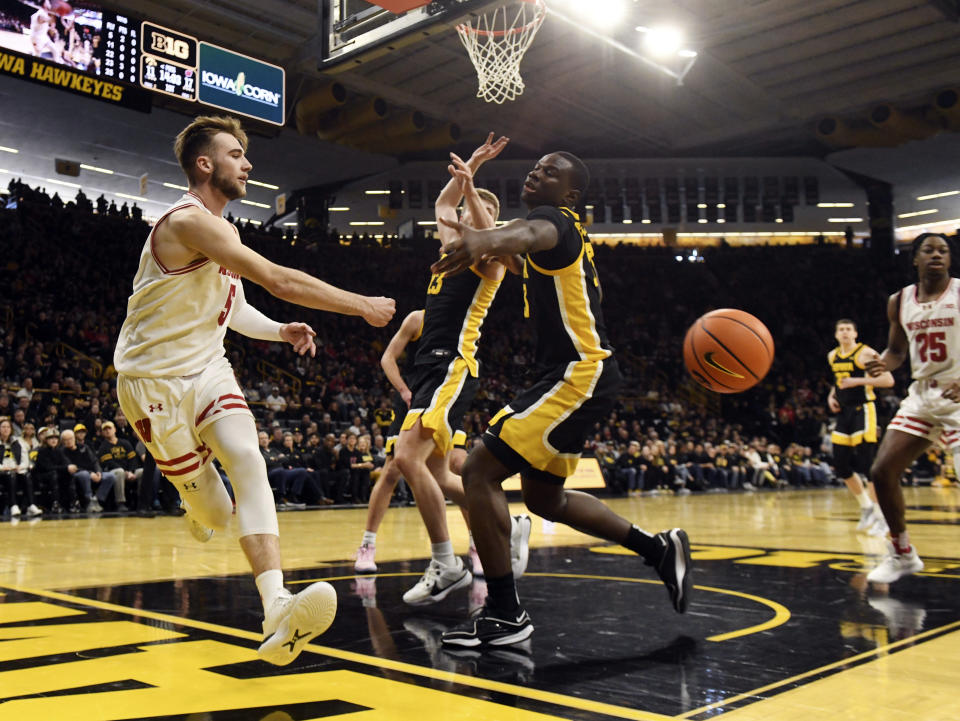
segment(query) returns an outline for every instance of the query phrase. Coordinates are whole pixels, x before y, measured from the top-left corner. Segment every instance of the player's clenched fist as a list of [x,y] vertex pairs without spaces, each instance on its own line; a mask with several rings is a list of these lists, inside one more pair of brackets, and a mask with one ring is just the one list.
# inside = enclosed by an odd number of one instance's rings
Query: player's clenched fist
[[368,308],[363,312],[362,316],[369,324],[375,327],[383,327],[391,320],[395,313],[396,308],[394,299],[383,297],[367,297]]

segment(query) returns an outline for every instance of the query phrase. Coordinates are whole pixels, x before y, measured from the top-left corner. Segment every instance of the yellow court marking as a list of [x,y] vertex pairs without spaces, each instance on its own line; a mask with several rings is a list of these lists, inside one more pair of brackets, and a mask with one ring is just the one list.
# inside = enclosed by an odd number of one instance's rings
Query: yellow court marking
[[[729,632],[708,637],[708,641],[721,642],[761,632],[786,623],[791,617],[790,611],[780,603],[762,597],[733,590],[693,585],[698,590],[740,597],[768,607],[775,613],[773,618],[760,624]],[[531,577],[572,578],[592,580],[613,581],[661,585],[659,580],[604,576],[584,574],[570,574],[530,572],[523,575]],[[366,577],[370,578],[383,577],[418,576],[423,575],[415,572],[397,572],[399,573],[354,574],[354,575],[289,581],[287,585],[307,584],[322,580],[328,581],[340,581]]]
[[[459,674],[322,646],[311,643],[305,646],[304,650],[351,662],[387,669],[414,675],[510,695],[553,705],[581,710],[634,721],[670,721],[676,717],[580,698]],[[8,590],[59,600],[132,616],[152,619],[258,642],[262,640],[262,634],[256,633],[173,615],[137,609],[48,590],[6,585]],[[352,575],[325,580],[339,580],[356,578]],[[418,576],[420,573],[388,574]]]
[[911,646],[924,639],[934,635],[939,635],[960,627],[960,621],[956,621],[949,624],[917,634],[854,656],[848,657],[815,669],[784,679],[763,686],[679,715],[675,718],[682,719],[688,718],[732,704],[744,699],[753,697],[788,684],[875,657],[884,655],[895,649],[905,646]]

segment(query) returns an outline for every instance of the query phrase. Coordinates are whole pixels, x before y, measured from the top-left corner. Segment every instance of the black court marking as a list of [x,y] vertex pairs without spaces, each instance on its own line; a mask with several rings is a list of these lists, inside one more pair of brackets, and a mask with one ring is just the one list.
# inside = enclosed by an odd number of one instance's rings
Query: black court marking
[[[335,624],[289,667],[277,668],[255,661],[216,669],[238,680],[342,668],[567,718],[594,721],[620,715],[611,709],[700,719],[771,696],[944,633],[960,624],[960,610],[953,601],[960,581],[948,571],[943,577],[919,576],[902,579],[887,596],[865,592],[852,555],[715,546],[694,548],[695,588],[687,615],[674,614],[664,588],[636,556],[594,552],[580,547],[533,550],[530,574],[519,582],[519,593],[536,626],[528,653],[505,649],[500,654],[452,654],[439,647],[439,634],[465,618],[471,605],[482,603],[482,582],[433,606],[415,608],[404,605],[399,597],[419,577],[418,564],[382,563],[380,574],[353,579],[350,564],[338,569],[326,567],[287,574],[293,587],[323,578],[332,579],[341,601]],[[108,590],[113,603],[131,607],[139,596],[151,610],[203,623],[228,625],[248,633],[229,642],[255,649],[260,617],[256,590],[247,575],[114,587]],[[764,598],[790,609],[788,622],[726,642],[709,639],[770,620],[771,609],[747,598],[706,591],[705,586]],[[212,631],[173,625],[189,639],[224,637]],[[104,595],[104,589],[87,588],[73,592],[92,601]],[[610,705],[604,713],[587,707],[587,701]],[[458,674],[459,681],[442,680],[447,673]],[[310,652],[317,647],[330,648],[330,654]],[[13,592],[5,601],[25,600]],[[141,622],[168,627],[152,618]],[[95,617],[114,613],[90,611]]]

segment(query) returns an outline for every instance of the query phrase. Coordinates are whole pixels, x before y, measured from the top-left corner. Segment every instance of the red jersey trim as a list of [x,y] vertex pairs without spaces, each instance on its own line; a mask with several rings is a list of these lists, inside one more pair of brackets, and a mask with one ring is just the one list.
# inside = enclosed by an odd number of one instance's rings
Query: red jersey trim
[[[208,258],[200,258],[180,268],[169,270],[160,260],[156,252],[154,240],[154,234],[164,220],[174,212],[190,207],[196,207],[191,203],[185,203],[174,207],[169,210],[162,216],[158,219],[150,233],[149,238],[150,248],[151,254],[156,264],[165,275],[178,275],[187,273],[197,269],[207,263],[210,262]],[[202,199],[191,193],[187,193],[196,197],[202,204]]]

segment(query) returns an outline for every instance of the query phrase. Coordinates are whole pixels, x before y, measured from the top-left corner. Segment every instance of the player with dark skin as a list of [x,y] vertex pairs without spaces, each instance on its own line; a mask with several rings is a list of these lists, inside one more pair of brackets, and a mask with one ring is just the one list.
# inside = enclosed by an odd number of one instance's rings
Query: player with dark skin
[[[889,527],[895,547],[899,548],[898,539],[903,536],[907,548],[904,495],[900,483],[903,472],[930,446],[930,439],[887,427],[869,476],[875,485],[878,502]],[[946,239],[938,235],[926,236],[915,250],[913,263],[918,272],[917,303],[935,302],[944,293],[950,282],[951,249]],[[909,340],[900,319],[901,291],[889,297],[887,316],[890,324],[887,347],[884,351],[866,362],[866,369],[870,376],[878,377],[901,366],[909,355]],[[960,380],[943,381],[942,397],[960,403]]]
[[[590,494],[564,489],[563,479],[543,472],[531,457],[522,457],[514,447],[512,457],[519,466],[525,461],[528,467],[510,467],[487,446],[502,440],[493,437],[488,429],[483,442],[474,447],[463,466],[462,477],[476,545],[488,579],[488,607],[508,613],[517,593],[511,577],[509,541],[511,527],[507,499],[500,484],[516,472],[520,471],[523,500],[528,509],[550,521],[561,522],[590,535],[627,546],[655,565],[673,551],[662,550],[669,544],[664,534],[651,535],[637,528]],[[537,272],[535,261],[542,257],[534,254],[560,247],[561,231],[554,222],[534,217],[526,220],[516,220],[498,229],[478,231],[460,223],[440,219],[460,236],[447,246],[445,255],[431,267],[432,273],[461,273],[481,260],[527,256],[531,274]],[[575,215],[570,209],[577,207],[589,173],[579,159],[567,153],[550,153],[539,160],[524,182],[521,199],[534,216],[545,209],[568,219],[561,228],[573,227]],[[455,639],[456,632],[444,634],[443,642],[469,646],[481,643],[503,644],[519,642],[530,635],[529,619],[522,610],[505,625],[499,621],[507,616],[488,617],[487,626],[497,635],[496,639],[475,627],[472,637]],[[681,559],[676,566],[682,569],[673,579],[664,578],[678,611],[685,610],[690,587],[688,568]],[[614,401],[618,379],[602,394],[591,389],[580,391],[591,402]],[[575,230],[584,236],[579,258],[570,268],[592,260],[592,249],[577,221]],[[520,412],[514,421],[527,437],[541,434],[529,425],[529,416]],[[494,582],[502,578],[506,584],[503,594],[494,594]],[[611,352],[603,363],[619,378]],[[555,424],[562,422],[569,410],[556,417]],[[541,336],[544,318],[536,319]],[[685,553],[677,540],[679,553]]]

